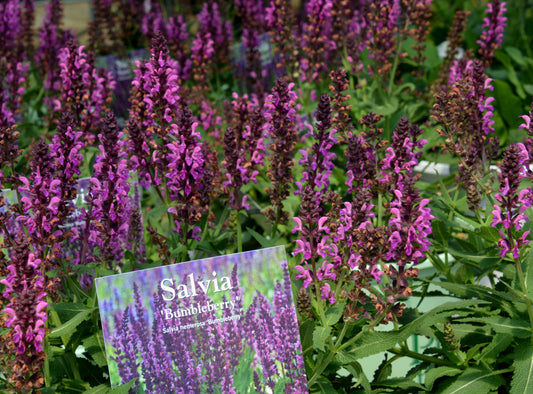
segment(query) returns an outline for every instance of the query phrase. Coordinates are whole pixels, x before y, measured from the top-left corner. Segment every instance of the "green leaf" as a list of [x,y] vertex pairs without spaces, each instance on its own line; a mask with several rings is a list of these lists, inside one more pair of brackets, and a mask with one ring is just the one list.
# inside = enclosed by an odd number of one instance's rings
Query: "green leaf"
[[462,324],[452,324],[453,330],[457,338],[460,339],[468,335],[474,335],[482,340],[485,340],[485,338],[480,338],[482,336],[492,336],[493,333],[488,325],[478,326],[480,325]]
[[90,390],[85,391],[85,394],[100,394],[109,393],[110,389],[109,385],[104,384],[100,384],[102,385],[99,385],[90,389]]
[[477,235],[486,240],[490,242],[498,242],[498,241],[501,237],[498,230],[496,228],[489,226],[482,226],[474,233]]
[[84,393],[88,390],[90,389],[90,384],[86,382],[84,382],[80,380],[70,379],[66,379],[66,378],[61,380],[61,392],[76,393]]
[[[526,99],[526,95],[522,88],[521,82],[510,60],[510,58],[501,51],[496,53],[496,57],[500,60],[505,67],[508,73],[508,77],[509,81],[513,84],[516,90],[518,95],[522,100]],[[507,86],[508,92],[509,95],[507,97],[503,96],[502,98],[507,99],[514,98],[516,101],[516,98],[508,84],[502,81],[497,80],[493,80],[491,84],[495,88],[493,94],[496,99],[496,104],[499,101],[497,92],[498,88],[498,85],[502,84]],[[518,108],[521,109],[521,102]],[[510,103],[505,103],[508,107]],[[501,111],[498,112],[502,113]]]
[[406,332],[407,337],[413,334],[417,334],[428,327],[448,321],[449,317],[459,314],[461,310],[466,309],[466,310],[473,306],[486,304],[486,301],[476,300],[463,300],[465,301],[449,302],[445,303],[423,314],[419,317],[413,320],[404,326],[401,330]]
[[433,368],[426,372],[425,377],[425,385],[428,390],[432,390],[434,384],[437,379],[447,376],[447,377],[459,375],[463,371],[458,368],[446,366],[441,367]]
[[339,302],[337,302],[331,307],[326,311],[325,317],[326,319],[326,323],[330,326],[331,326],[337,323],[342,316],[345,310],[345,303]]
[[313,347],[318,350],[323,351],[325,351],[325,345],[330,335],[332,328],[331,326],[325,327],[320,326],[316,326],[313,333]]
[[349,364],[343,366],[356,380],[356,383],[351,388],[356,388],[357,386],[361,386],[367,394],[371,393],[372,389],[370,384],[361,366],[358,362],[353,362]]
[[384,381],[388,378],[389,378],[392,373],[392,366],[388,359],[388,353],[385,353],[384,359],[382,361],[374,373],[373,380],[373,382],[378,383],[382,381]]
[[484,361],[490,364],[497,360],[501,352],[508,348],[514,338],[512,336],[498,333],[492,339],[491,343],[484,348],[480,355],[478,361]]
[[98,331],[98,332],[84,339],[82,343],[86,351],[92,358],[98,366],[103,367],[107,366],[107,360],[102,333],[102,331]]
[[505,370],[495,371],[486,370],[478,368],[468,368],[451,384],[446,388],[437,392],[444,394],[462,394],[483,393],[487,393],[496,389],[506,382],[500,375],[510,371],[509,369]]
[[320,377],[313,386],[311,392],[317,392],[325,394],[336,394],[337,392],[334,388],[331,383],[328,379],[324,377]]
[[521,338],[526,338],[531,337],[532,333],[531,327],[527,322],[519,320],[512,319],[501,317],[485,317],[481,318],[469,318],[461,319],[461,321],[468,322],[475,322],[482,323],[489,326],[497,333],[505,334],[515,336]]
[[137,378],[133,379],[127,383],[117,386],[110,391],[108,392],[111,394],[128,394],[131,387],[135,384],[136,380],[136,379]]
[[394,378],[376,383],[375,382],[375,386],[382,387],[389,387],[406,391],[413,392],[413,389],[425,390],[425,387],[409,379],[405,378]]
[[433,281],[432,284],[447,290],[457,296],[464,299],[475,299],[475,298],[489,302],[496,308],[504,308],[511,316],[516,312],[510,303],[511,299],[509,295],[507,294],[482,285],[464,284],[445,282],[439,282]]
[[510,85],[503,81],[495,80],[491,83],[494,88],[493,93],[495,100],[493,103],[494,107],[503,118],[504,122],[510,127],[514,128],[519,126],[521,121],[520,115],[523,115],[523,106],[521,100],[525,99],[526,95],[522,87],[521,82],[515,77],[517,76],[510,73],[509,78],[510,82],[515,86],[518,96],[514,93]]
[[519,65],[523,67],[524,67],[528,66],[523,56],[521,51],[518,48],[510,46],[507,46],[504,48],[507,53],[512,59],[514,61]]
[[303,324],[299,326],[300,332],[300,336],[302,344],[302,348],[304,351],[309,348],[313,346],[313,336],[315,325],[314,321],[310,319],[309,320],[305,320]]
[[408,336],[408,331],[402,330],[397,331],[384,332],[374,331],[370,331],[366,333],[358,340],[353,344],[342,350],[337,355],[338,361],[344,364],[352,362],[367,356],[383,352],[395,346],[399,342],[406,340]]
[[263,248],[267,248],[275,246],[277,246],[280,241],[280,238],[269,239],[260,234],[252,229],[248,227],[246,227],[247,230],[252,236]]
[[97,308],[93,308],[89,309],[85,309],[79,312],[70,319],[64,323],[59,326],[54,328],[49,332],[48,337],[52,338],[64,336],[69,337],[74,333],[79,324],[80,324],[90,316],[90,314]]
[[513,356],[514,361],[513,366],[515,371],[512,378],[510,394],[529,393],[533,392],[533,347],[531,343],[524,341],[521,346],[518,346],[516,351]]
[[522,268],[524,275],[526,286],[528,293],[529,293],[533,292],[533,252],[530,251],[525,258],[522,263]]

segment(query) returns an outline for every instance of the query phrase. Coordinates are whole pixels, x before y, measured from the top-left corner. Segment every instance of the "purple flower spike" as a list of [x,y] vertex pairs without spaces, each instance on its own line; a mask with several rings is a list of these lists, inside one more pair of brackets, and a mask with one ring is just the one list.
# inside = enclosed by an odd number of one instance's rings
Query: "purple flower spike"
[[222,165],[226,168],[226,180],[222,185],[230,190],[230,205],[235,209],[249,209],[249,205],[246,202],[246,196],[241,195],[240,188],[251,181],[257,183],[256,177],[259,172],[256,167],[263,165],[265,150],[262,136],[264,119],[261,110],[255,108],[246,95],[241,98],[234,92],[234,99],[232,103],[234,112],[232,121],[233,127],[228,127],[224,135],[224,150],[225,158]]
[[528,231],[521,234],[518,238],[514,239],[513,232],[521,230],[525,222],[529,221],[529,217],[525,212],[533,203],[533,192],[530,186],[519,191],[520,181],[526,176],[527,172],[525,166],[529,161],[530,157],[525,145],[521,143],[510,145],[504,152],[500,176],[500,192],[494,196],[498,203],[494,205],[492,225],[494,227],[503,226],[504,231],[500,230],[500,239],[498,243],[500,250],[500,255],[503,259],[510,251],[514,259],[518,259],[523,246],[529,243],[526,238],[529,233]]
[[233,33],[231,23],[228,21],[223,21],[221,13],[218,4],[215,2],[205,2],[199,15],[198,18],[200,25],[198,34],[204,36],[209,34],[213,41],[214,45],[214,57],[215,61],[224,62],[228,60],[229,48],[233,40]]
[[483,31],[480,38],[477,42],[480,46],[479,53],[483,61],[485,67],[488,67],[491,63],[496,51],[501,45],[503,40],[503,36],[507,23],[507,18],[505,14],[507,11],[506,7],[506,2],[498,0],[493,0],[492,2],[488,3],[486,11],[487,16],[483,20]]
[[99,145],[100,153],[97,157],[94,167],[95,171],[90,181],[91,185],[86,198],[88,209],[82,208],[81,220],[85,221],[85,227],[83,231],[83,246],[79,262],[83,264],[90,261],[94,261],[94,254],[89,252],[92,248],[100,248],[99,258],[101,262],[107,264],[110,268],[121,263],[126,249],[130,249],[128,242],[128,233],[132,207],[131,197],[129,195],[130,187],[128,183],[129,171],[127,163],[125,148],[125,142],[122,138],[122,133],[118,131],[118,127],[113,112],[108,112],[104,120],[104,127],[98,137],[101,144]]
[[200,228],[196,226],[207,205],[211,188],[209,163],[205,154],[200,133],[196,131],[197,123],[193,121],[192,113],[188,107],[179,108],[177,124],[172,124],[170,128],[172,139],[167,145],[168,153],[168,165],[166,172],[168,195],[173,204],[167,211],[173,215],[176,227],[174,231],[179,234],[183,243],[192,238],[199,239]]
[[285,223],[287,219],[287,214],[283,209],[283,201],[289,194],[289,189],[293,176],[291,171],[294,164],[293,160],[293,156],[297,135],[295,124],[297,115],[295,110],[297,95],[292,89],[295,84],[289,83],[284,79],[278,79],[274,87],[271,95],[269,95],[266,101],[264,114],[266,122],[266,137],[271,137],[274,141],[270,144],[269,149],[272,153],[270,157],[270,167],[268,171],[268,175],[272,183],[272,187],[267,190],[271,200],[273,207],[265,212],[273,222]]
[[303,39],[302,46],[303,52],[307,55],[300,60],[301,78],[306,81],[312,81],[317,79],[319,73],[327,70],[329,60],[332,51],[336,50],[336,43],[330,38],[332,30],[332,15],[331,13],[333,4],[331,0],[311,0],[307,5],[307,23],[304,23],[302,39]]

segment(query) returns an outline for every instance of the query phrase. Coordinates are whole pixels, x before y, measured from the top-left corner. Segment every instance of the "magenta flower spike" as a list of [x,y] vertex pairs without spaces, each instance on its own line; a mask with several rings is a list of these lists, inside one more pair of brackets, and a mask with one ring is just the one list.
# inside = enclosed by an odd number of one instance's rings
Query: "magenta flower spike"
[[480,38],[477,42],[480,46],[479,53],[483,61],[485,67],[490,66],[496,50],[501,46],[505,29],[507,25],[507,18],[505,15],[506,11],[506,1],[494,0],[487,4],[487,8],[485,12],[487,15],[483,20],[483,31]]
[[505,258],[507,253],[511,252],[513,259],[519,259],[521,248],[530,242],[526,239],[530,231],[526,231],[515,237],[513,233],[521,230],[525,222],[529,221],[529,217],[525,212],[533,203],[533,191],[528,187],[519,191],[521,179],[525,177],[527,173],[526,166],[530,159],[529,154],[524,144],[518,143],[510,146],[505,150],[499,176],[500,182],[500,191],[494,196],[498,203],[494,205],[492,227],[503,227],[503,230],[499,230],[501,238],[498,242],[500,250],[500,257]]

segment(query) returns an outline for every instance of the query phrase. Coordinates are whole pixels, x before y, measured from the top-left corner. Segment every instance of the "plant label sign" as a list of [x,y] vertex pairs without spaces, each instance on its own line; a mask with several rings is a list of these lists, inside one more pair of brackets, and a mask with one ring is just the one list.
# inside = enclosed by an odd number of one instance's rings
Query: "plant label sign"
[[132,382],[135,393],[152,392],[169,393],[174,392],[257,393],[308,393],[307,385],[297,321],[284,246],[275,247],[210,258],[98,278],[96,285],[112,386]]

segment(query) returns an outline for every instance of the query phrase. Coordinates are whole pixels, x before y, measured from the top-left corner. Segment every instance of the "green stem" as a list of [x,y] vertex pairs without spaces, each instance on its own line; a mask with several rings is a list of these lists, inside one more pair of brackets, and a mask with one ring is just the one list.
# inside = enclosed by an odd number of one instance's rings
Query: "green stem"
[[237,229],[237,243],[238,251],[239,253],[243,251],[242,244],[242,233],[241,222],[240,218],[241,214],[240,210],[237,210],[236,214],[237,218],[237,225],[236,223]]
[[[518,277],[523,294],[527,309],[529,317],[530,322],[530,326],[533,327],[533,307],[529,298],[528,297],[528,290],[524,275],[519,258],[514,258],[515,265]],[[511,251],[514,246],[514,240],[511,231],[511,227],[508,230],[508,238],[510,242]],[[533,343],[533,333],[530,339],[531,343]]]
[[[318,366],[313,375],[308,382],[308,387],[312,387],[315,383],[322,373],[331,362],[335,356],[338,352],[337,348],[342,341],[346,332],[347,323],[344,323],[343,328],[337,340],[334,348],[330,352],[324,361]],[[362,333],[361,331],[356,337],[360,337]]]
[[276,218],[272,228],[271,237],[273,240],[277,232],[277,228],[278,226],[281,213],[281,209],[279,207],[276,211]]
[[[454,194],[452,209],[450,209],[450,211],[448,215],[448,219],[451,223],[456,208],[457,202],[459,195],[459,191],[460,193],[459,187],[456,187],[455,196]],[[447,272],[446,274],[448,277],[448,273],[450,269],[449,264],[449,259],[447,249],[448,251],[448,237],[444,242],[445,262]]]
[[417,353],[405,348],[393,348],[388,350],[389,352],[400,356],[407,357],[421,361],[431,363],[435,365],[444,366],[457,367],[455,364],[449,361]]

